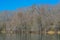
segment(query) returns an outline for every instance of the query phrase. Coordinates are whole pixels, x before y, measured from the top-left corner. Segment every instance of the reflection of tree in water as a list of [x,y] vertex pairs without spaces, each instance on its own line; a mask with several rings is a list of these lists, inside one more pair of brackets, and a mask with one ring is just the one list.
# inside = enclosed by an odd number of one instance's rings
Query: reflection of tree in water
[[[60,21],[58,21],[55,27],[56,32],[58,32],[59,31],[60,33]],[[57,36],[56,35],[57,40],[59,40],[60,38],[60,34],[56,34]]]
[[6,34],[5,40],[20,40],[20,35],[18,34]]

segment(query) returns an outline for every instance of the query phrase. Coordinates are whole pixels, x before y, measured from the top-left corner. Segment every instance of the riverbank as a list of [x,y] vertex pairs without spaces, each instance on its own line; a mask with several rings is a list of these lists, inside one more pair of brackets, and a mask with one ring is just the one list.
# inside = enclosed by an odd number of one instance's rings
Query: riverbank
[[60,31],[54,32],[56,31],[52,31],[44,32],[32,31],[18,31],[20,32],[16,31],[18,32],[14,31],[1,31],[0,33],[11,33],[9,34],[18,33],[25,33],[36,34],[47,34],[51,35],[58,34],[60,35]]

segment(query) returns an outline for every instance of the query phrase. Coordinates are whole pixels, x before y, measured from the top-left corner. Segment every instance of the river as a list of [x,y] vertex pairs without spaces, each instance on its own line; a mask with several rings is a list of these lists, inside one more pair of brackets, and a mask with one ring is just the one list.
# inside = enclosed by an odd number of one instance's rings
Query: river
[[18,33],[14,34],[0,34],[0,40],[60,40],[60,35],[54,34],[54,35],[42,34],[38,35],[40,34],[32,34],[26,33],[28,34],[24,33]]

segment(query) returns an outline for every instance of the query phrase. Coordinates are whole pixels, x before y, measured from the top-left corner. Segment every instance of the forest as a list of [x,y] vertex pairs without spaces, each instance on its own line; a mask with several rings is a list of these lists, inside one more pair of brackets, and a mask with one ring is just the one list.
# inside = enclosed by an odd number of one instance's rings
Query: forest
[[60,5],[54,5],[56,6],[48,5],[32,5],[32,6],[19,9],[18,9],[14,11],[9,11],[7,10],[0,12],[0,32],[6,33],[5,32],[9,33],[10,31],[17,32],[24,31],[31,32],[29,31],[36,32],[34,31],[39,32],[41,31],[46,32],[50,30],[55,31],[56,31],[60,30]]

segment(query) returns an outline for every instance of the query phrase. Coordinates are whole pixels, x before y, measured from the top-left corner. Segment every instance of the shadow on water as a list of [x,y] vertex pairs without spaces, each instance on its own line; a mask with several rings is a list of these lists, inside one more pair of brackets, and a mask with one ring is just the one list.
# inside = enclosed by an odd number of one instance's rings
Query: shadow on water
[[60,35],[55,34],[53,35],[41,34],[42,35],[36,34],[23,33],[19,34],[21,33],[16,33],[18,34],[0,34],[0,40],[60,40]]

